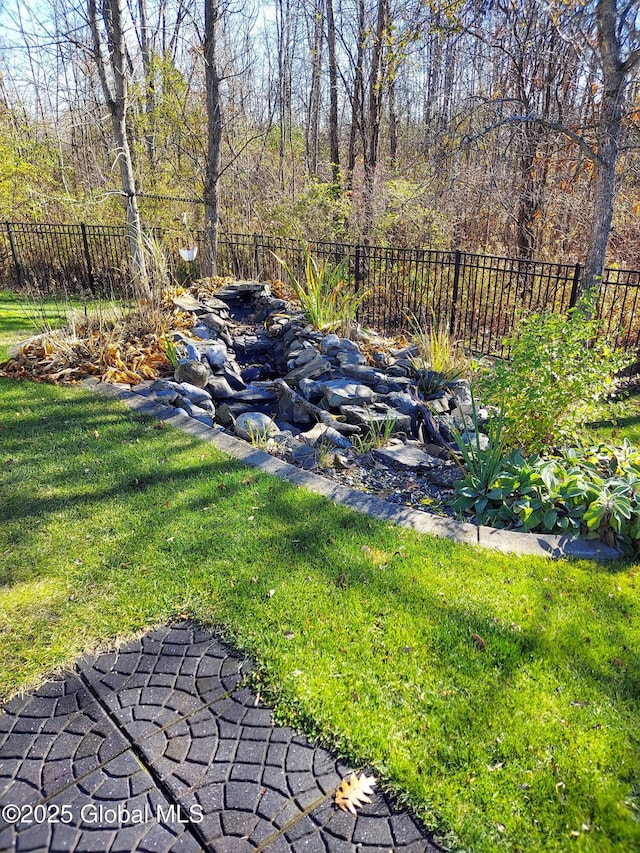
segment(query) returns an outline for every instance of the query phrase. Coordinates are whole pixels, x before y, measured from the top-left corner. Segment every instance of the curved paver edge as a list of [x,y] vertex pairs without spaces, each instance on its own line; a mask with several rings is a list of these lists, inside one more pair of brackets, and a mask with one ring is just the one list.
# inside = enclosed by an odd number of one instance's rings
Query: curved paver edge
[[129,389],[94,379],[84,379],[81,384],[87,389],[121,401],[137,412],[162,420],[185,432],[212,443],[225,454],[288,482],[296,484],[359,512],[434,536],[448,538],[454,541],[510,553],[554,557],[576,557],[601,561],[621,559],[621,552],[601,542],[581,539],[574,537],[501,530],[436,516],[396,504],[335,483],[317,474],[300,469],[250,445],[243,440],[229,435],[218,428],[208,426],[167,406],[155,402]]

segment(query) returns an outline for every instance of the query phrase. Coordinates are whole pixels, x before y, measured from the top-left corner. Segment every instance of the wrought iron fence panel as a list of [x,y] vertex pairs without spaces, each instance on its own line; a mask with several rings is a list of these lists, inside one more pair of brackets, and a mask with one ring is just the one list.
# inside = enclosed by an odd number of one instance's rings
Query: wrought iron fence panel
[[[509,356],[504,342],[522,315],[547,310],[565,312],[576,303],[581,281],[581,266],[421,248],[397,248],[312,240],[304,245],[294,238],[220,232],[216,267],[220,275],[248,279],[287,281],[287,274],[280,261],[284,261],[298,281],[305,282],[305,245],[317,261],[332,265],[344,264],[345,277],[351,287],[366,294],[359,308],[358,320],[387,334],[408,333],[412,323],[444,326],[471,350],[484,354]],[[127,229],[119,226],[5,223],[0,242],[0,270],[7,286],[27,288],[34,294],[71,293],[89,298],[131,297],[131,270]],[[619,346],[640,352],[640,271],[608,268],[604,274],[596,309],[605,329]],[[153,233],[163,246],[170,275],[179,281],[193,280],[201,274],[206,253],[206,236],[203,231],[193,234],[199,252],[195,261],[182,261],[178,249],[184,248],[177,237],[156,229]]]

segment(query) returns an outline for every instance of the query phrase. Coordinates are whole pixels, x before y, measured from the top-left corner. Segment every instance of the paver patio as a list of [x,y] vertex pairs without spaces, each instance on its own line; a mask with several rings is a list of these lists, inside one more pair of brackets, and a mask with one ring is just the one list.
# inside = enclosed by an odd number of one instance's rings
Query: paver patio
[[435,853],[438,849],[413,815],[395,810],[385,795],[378,790],[356,816],[337,810],[331,794],[352,768],[289,728],[274,725],[270,712],[242,682],[250,665],[210,633],[187,621],[156,630],[111,652],[81,659],[73,673],[49,682],[32,694],[12,699],[0,714],[0,851],[211,851],[215,853],[303,853],[347,853],[352,850],[367,853]]

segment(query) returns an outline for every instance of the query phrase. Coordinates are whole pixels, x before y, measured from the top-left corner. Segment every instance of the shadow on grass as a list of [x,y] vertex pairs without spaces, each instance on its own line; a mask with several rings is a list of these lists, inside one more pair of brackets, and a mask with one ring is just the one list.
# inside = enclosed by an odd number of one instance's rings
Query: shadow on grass
[[[158,559],[177,559],[182,567],[226,564],[235,584],[223,592],[228,607],[247,608],[258,591],[290,580],[302,583],[309,572],[339,599],[342,587],[359,592],[363,608],[392,621],[394,612],[422,622],[431,639],[431,651],[443,672],[454,673],[463,666],[486,715],[499,703],[501,686],[509,687],[518,671],[536,659],[567,660],[610,697],[636,700],[640,695],[637,659],[631,652],[612,669],[608,662],[595,659],[585,638],[585,628],[578,618],[568,620],[557,615],[567,603],[542,583],[530,600],[531,611],[551,628],[534,627],[534,617],[521,629],[502,622],[490,603],[476,601],[463,608],[446,604],[438,594],[437,563],[454,566],[465,549],[445,540],[437,542],[392,528],[337,506],[322,498],[223,458],[208,445],[171,429],[161,430],[153,419],[132,416],[117,405],[81,392],[69,400],[67,391],[2,381],[0,388],[5,400],[0,422],[0,439],[4,460],[0,483],[0,519],[16,528],[9,532],[9,543],[23,548],[39,537],[39,529],[62,513],[69,513],[70,523],[82,525],[108,510],[131,521],[117,532],[116,543],[105,545],[105,566],[95,570],[98,576],[118,564],[124,542],[128,560],[146,562],[144,536],[156,538]],[[580,594],[607,627],[609,646],[624,649],[630,641],[622,625],[628,623],[623,607],[596,585]],[[509,567],[509,557],[484,554],[469,559],[490,581],[492,564]],[[386,570],[372,565],[362,550],[365,546],[391,552]],[[166,545],[168,528],[188,532],[177,553]],[[6,567],[5,588],[25,577]],[[414,551],[405,558],[400,551],[407,540]],[[102,457],[103,465],[91,469],[91,459]],[[29,578],[37,578],[39,570],[34,564]],[[461,709],[461,727],[468,711]]]

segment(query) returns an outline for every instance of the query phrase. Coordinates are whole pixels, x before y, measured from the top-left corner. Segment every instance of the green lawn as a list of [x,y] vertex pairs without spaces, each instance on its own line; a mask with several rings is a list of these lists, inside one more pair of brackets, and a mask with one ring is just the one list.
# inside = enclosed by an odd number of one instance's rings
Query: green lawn
[[277,706],[277,717],[317,736],[356,763],[371,762],[382,779],[453,847],[474,851],[628,851],[640,848],[640,754],[638,733],[640,685],[639,565],[554,561],[475,550],[380,523],[226,459],[212,447],[155,422],[134,417],[120,405],[80,390],[0,379],[0,695],[5,698],[69,664],[82,651],[184,615],[223,628],[226,638],[256,659],[255,687]]
[[640,446],[640,394],[624,397],[620,401],[608,406],[603,406],[599,420],[590,425],[590,432],[594,438],[594,442],[600,441],[614,443],[619,442],[626,438],[635,446]]

